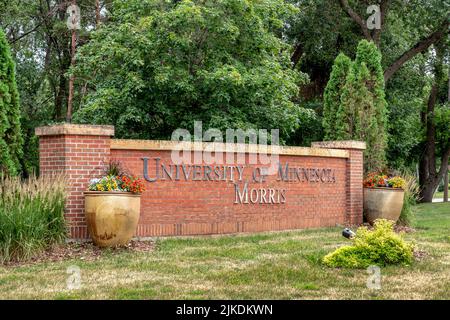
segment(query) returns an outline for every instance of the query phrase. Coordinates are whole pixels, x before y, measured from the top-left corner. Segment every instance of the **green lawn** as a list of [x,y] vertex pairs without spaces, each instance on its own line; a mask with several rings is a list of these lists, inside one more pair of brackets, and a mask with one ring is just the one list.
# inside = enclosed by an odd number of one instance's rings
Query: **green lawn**
[[[117,252],[105,251],[97,261],[86,261],[78,259],[16,267],[0,267],[0,299],[26,298],[31,299],[194,299],[412,299],[450,299],[450,203],[421,204],[413,223],[418,232],[406,235],[408,239],[416,242],[419,249],[427,251],[428,256],[410,266],[382,268],[382,289],[375,291],[366,288],[367,270],[354,270],[332,269],[323,266],[320,262],[324,255],[335,248],[349,242],[340,235],[341,228],[292,231],[249,235],[191,238],[170,238],[157,241],[157,250],[150,252]],[[81,289],[71,290],[66,289],[67,267],[75,264],[81,268]]]
[[442,199],[443,197],[443,191],[441,192],[435,192],[435,193],[433,197],[434,198],[438,198]]

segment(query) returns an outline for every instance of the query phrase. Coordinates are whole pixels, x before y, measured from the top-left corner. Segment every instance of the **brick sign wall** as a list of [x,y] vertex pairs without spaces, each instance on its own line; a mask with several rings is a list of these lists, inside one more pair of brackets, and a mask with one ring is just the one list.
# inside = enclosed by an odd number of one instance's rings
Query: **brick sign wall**
[[[257,155],[261,150],[247,146],[245,151],[239,154],[245,161],[222,164],[208,164],[204,162],[185,164],[173,163],[171,155],[177,143],[169,141],[113,140],[114,128],[109,126],[65,125],[37,128],[36,133],[40,138],[40,174],[50,174],[57,171],[64,171],[69,179],[69,196],[66,212],[72,238],[88,238],[85,221],[83,192],[91,178],[98,177],[110,159],[119,160],[128,172],[146,179],[146,189],[141,198],[141,214],[136,236],[142,237],[250,232],[331,226],[338,224],[356,224],[362,222],[362,154],[365,144],[355,141],[325,142],[314,143],[313,148],[283,147],[278,150],[278,160],[271,175],[267,173],[267,165],[251,161],[250,157]],[[206,145],[187,144],[186,152],[194,158],[194,154],[201,152]]]

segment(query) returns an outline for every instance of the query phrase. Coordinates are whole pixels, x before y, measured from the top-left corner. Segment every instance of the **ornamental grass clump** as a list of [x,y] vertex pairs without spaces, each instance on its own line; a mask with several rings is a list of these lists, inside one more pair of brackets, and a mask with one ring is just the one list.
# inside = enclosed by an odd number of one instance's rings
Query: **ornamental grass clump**
[[419,199],[420,189],[415,177],[413,175],[406,173],[401,174],[403,175],[405,182],[404,191],[405,191],[403,208],[397,224],[404,226],[410,226],[413,219],[415,211],[415,205]]
[[344,246],[330,253],[323,258],[323,263],[330,267],[359,268],[365,268],[372,265],[382,266],[394,264],[409,265],[413,260],[413,253],[414,245],[405,241],[402,234],[395,233],[394,228],[394,222],[389,220],[379,219],[375,221],[373,230],[363,227],[358,228],[356,235],[352,240],[354,245]]
[[0,175],[0,264],[11,262],[27,260],[41,253],[52,245],[64,241],[66,234],[66,225],[64,217],[64,208],[66,196],[66,181],[63,175],[40,177],[32,176],[24,181],[18,177],[6,177]]

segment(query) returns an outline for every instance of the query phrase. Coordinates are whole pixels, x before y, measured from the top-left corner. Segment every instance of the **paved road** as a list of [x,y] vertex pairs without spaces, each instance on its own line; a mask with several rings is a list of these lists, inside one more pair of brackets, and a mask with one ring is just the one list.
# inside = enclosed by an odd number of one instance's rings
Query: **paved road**
[[443,198],[433,198],[433,201],[431,202],[443,202]]

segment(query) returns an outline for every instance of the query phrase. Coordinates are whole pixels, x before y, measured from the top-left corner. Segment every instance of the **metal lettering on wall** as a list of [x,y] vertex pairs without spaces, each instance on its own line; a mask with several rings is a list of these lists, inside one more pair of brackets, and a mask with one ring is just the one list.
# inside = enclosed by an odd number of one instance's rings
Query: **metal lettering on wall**
[[[283,188],[252,188],[251,183],[266,183],[268,176],[266,167],[256,167],[252,168],[241,165],[204,165],[166,164],[162,163],[160,158],[153,158],[155,171],[155,175],[151,177],[149,173],[149,158],[143,157],[143,175],[145,179],[150,182],[165,181],[216,181],[231,182],[234,184],[235,198],[234,204],[282,204],[286,203],[287,197],[287,190]],[[283,164],[279,163],[276,180],[280,182],[327,183],[336,183],[335,170],[328,168],[316,168],[290,167],[288,162]],[[251,169],[251,174],[250,178],[244,180],[244,173]]]

